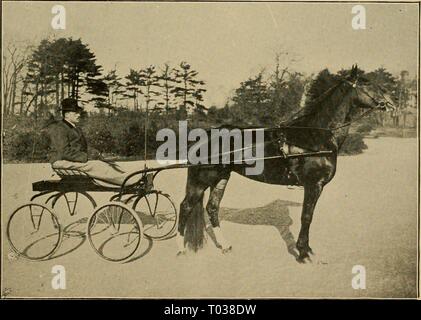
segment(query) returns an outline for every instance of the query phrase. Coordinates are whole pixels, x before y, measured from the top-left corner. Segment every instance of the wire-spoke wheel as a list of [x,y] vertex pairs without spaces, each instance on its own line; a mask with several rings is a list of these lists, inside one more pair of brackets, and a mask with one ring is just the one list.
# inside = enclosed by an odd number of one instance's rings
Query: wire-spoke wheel
[[123,204],[118,202],[110,202],[99,207],[94,211],[87,224],[87,236],[92,247],[99,256],[108,261],[117,262],[124,262],[130,259],[136,252],[139,248],[143,238],[143,226],[142,222],[134,211],[134,210]]
[[44,260],[51,256],[59,247],[61,243],[63,234],[61,226],[57,217],[51,208],[45,205],[31,202],[17,208],[10,217],[7,224],[7,238],[12,249],[20,256],[30,260]]
[[145,235],[154,240],[162,240],[171,237],[176,229],[178,221],[178,217],[176,208],[169,195],[156,191],[152,191],[143,196],[136,198],[132,206],[143,222]]

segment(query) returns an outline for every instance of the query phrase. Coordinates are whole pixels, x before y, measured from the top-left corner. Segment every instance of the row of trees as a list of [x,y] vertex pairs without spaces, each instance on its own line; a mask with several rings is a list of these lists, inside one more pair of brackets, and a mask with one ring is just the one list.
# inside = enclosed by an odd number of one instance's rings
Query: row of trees
[[118,75],[116,68],[105,73],[102,66],[98,64],[95,54],[79,39],[62,38],[54,40],[43,39],[36,48],[27,47],[23,49],[10,44],[3,58],[3,75],[4,82],[3,93],[5,108],[5,114],[26,114],[31,113],[37,116],[50,112],[56,112],[61,100],[66,97],[71,97],[86,102],[90,102],[101,110],[107,109],[109,113],[120,108],[129,108],[137,111],[145,109],[161,112],[180,112],[182,116],[194,110],[202,110],[206,109],[203,103],[203,94],[206,90],[204,81],[198,79],[198,73],[186,62],[182,62],[174,68],[167,64],[160,68],[153,65],[138,70],[132,69],[123,79]]
[[[60,99],[71,96],[89,103],[104,112],[89,113],[80,123],[88,139],[89,145],[107,154],[123,159],[142,159],[146,145],[149,157],[153,157],[157,145],[156,132],[163,127],[177,129],[179,119],[185,118],[188,111],[193,111],[189,116],[189,126],[207,128],[224,124],[240,126],[274,126],[289,118],[306,104],[306,97],[317,96],[330,86],[314,80],[315,76],[307,76],[291,69],[292,62],[286,53],[277,54],[274,65],[258,72],[239,84],[238,88],[233,91],[224,106],[212,106],[204,113],[203,96],[206,84],[198,78],[198,73],[185,61],[175,68],[167,64],[159,68],[151,66],[139,70],[131,69],[126,76],[120,77],[115,69],[105,73],[88,47],[79,40],[59,39],[51,41],[43,40],[38,47],[22,51],[13,46],[5,47],[3,59],[3,94],[5,118],[3,133],[4,154],[6,161],[46,161],[49,147],[48,138],[45,133],[45,122],[38,118],[50,112],[56,112]],[[394,97],[397,105],[403,110],[412,102],[416,82],[394,76],[382,67],[365,75],[373,82],[381,86]],[[386,124],[384,113],[379,113],[357,125],[342,147],[342,152],[348,154],[360,153],[365,147],[363,139],[365,134],[377,125]],[[330,74],[328,70],[323,70],[318,76]],[[347,70],[340,70],[338,74],[345,74]],[[114,113],[111,118],[107,113]],[[146,108],[152,112],[145,113]]]
[[[180,119],[186,118],[187,114],[194,112],[203,121],[213,124],[228,123],[242,125],[275,125],[289,117],[292,113],[302,107],[314,76],[308,76],[290,69],[293,62],[288,53],[282,52],[277,55],[273,68],[262,70],[241,83],[228,100],[224,107],[214,106],[205,108],[202,95],[206,92],[204,81],[198,79],[198,73],[186,62],[182,62],[175,68],[168,64],[158,67],[152,65],[141,69],[132,69],[123,77],[119,76],[116,68],[107,72],[97,62],[96,55],[79,39],[61,38],[53,40],[43,39],[37,47],[21,49],[13,45],[6,46],[3,57],[3,94],[5,115],[16,114],[40,116],[49,112],[56,113],[63,98],[72,97],[89,103],[102,111],[109,113],[124,109],[129,109],[138,112],[146,110]],[[414,91],[416,94],[416,81],[407,79],[408,72],[403,71],[399,77],[395,77],[383,67],[367,74],[372,80],[394,95],[399,110],[405,110],[414,100]],[[379,125],[385,125],[384,115],[380,115],[373,120]],[[402,113],[398,112],[391,117],[398,117]],[[206,116],[203,111],[209,109]]]
[[170,113],[177,112],[186,114],[195,111],[202,111],[206,108],[203,103],[203,93],[207,90],[204,88],[205,82],[197,79],[198,72],[192,69],[191,65],[186,62],[181,62],[177,68],[171,68],[169,64],[164,64],[164,67],[158,69],[152,65],[140,70],[130,69],[129,74],[122,78],[118,76],[116,69],[112,70],[103,77],[97,79],[93,79],[88,82],[88,93],[94,96],[90,99],[98,109],[106,109],[110,112],[119,108],[131,109],[135,111],[148,110],[168,115]]

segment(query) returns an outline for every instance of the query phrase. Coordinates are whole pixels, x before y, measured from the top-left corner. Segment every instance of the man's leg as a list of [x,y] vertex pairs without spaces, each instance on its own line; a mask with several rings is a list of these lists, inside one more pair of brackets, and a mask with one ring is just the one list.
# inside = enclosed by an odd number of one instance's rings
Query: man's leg
[[[124,182],[125,178],[131,173],[124,172],[123,170],[118,170],[113,166],[106,162],[98,160],[91,160],[87,162],[83,163],[66,161],[67,160],[60,160],[53,163],[53,168],[58,169],[77,170],[87,174],[91,177],[95,179],[113,184],[120,185]],[[135,183],[139,178],[138,176],[128,182],[128,185]]]

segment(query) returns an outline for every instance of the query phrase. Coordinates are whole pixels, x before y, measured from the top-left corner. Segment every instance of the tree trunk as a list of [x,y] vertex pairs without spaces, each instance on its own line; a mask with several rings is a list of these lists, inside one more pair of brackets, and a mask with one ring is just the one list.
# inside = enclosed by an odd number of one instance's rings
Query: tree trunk
[[166,93],[166,98],[165,96],[166,103],[165,107],[166,111],[166,115],[168,118],[169,106],[169,90],[168,81],[167,79],[165,83]]
[[22,114],[23,113],[24,105],[24,93],[26,89],[26,84],[25,82],[21,90],[20,95],[20,107],[19,114]]
[[41,84],[41,88],[40,101],[39,109],[41,116],[44,110],[44,84]]
[[37,116],[38,108],[38,99],[39,85],[37,81],[36,85],[35,94],[35,100],[34,111],[35,117]]
[[7,91],[6,87],[3,91],[3,95],[4,111],[5,115],[9,114],[8,113],[8,109],[7,105],[8,106],[7,95]]
[[7,110],[7,114],[10,114],[11,112],[11,99],[13,88],[13,83],[12,79],[9,79],[9,83],[7,87],[8,88],[6,92],[7,101],[7,105],[5,102],[6,110]]
[[55,89],[56,105],[55,114],[57,115],[59,114],[60,102],[60,90],[59,77],[57,74],[55,83],[56,87]]
[[74,99],[76,99],[75,94],[75,80],[72,80],[71,91],[71,97]]
[[12,114],[12,116],[15,112],[15,108],[16,90],[16,84],[17,86],[16,79],[16,74],[13,78],[12,90],[11,97],[11,105],[10,114]]
[[77,101],[79,97],[79,73],[76,73],[75,88],[75,95],[74,97]]
[[185,111],[187,114],[187,82],[188,81],[184,80],[184,103],[183,101]]
[[64,76],[62,71],[61,76],[61,95],[60,100],[61,102],[64,98]]

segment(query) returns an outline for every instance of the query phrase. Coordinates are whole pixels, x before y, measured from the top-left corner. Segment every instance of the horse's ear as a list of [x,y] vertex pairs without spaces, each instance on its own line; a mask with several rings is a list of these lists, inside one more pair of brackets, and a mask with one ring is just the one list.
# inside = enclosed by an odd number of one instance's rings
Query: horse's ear
[[352,78],[356,78],[358,73],[358,68],[356,64],[352,66],[350,76]]

